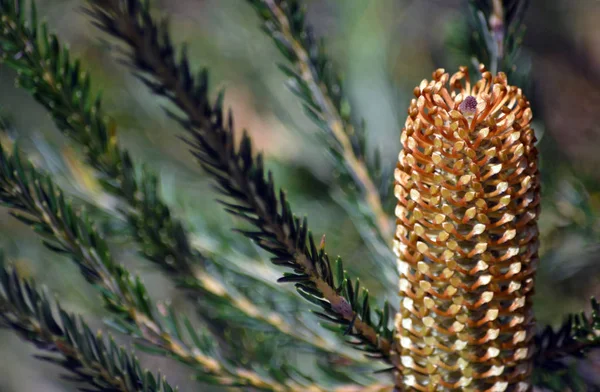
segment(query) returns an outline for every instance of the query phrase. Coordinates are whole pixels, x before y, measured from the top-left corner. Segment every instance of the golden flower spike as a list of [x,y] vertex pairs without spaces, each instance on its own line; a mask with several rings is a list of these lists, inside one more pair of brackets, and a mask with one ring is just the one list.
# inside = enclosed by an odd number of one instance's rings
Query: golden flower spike
[[508,85],[506,75],[500,72],[495,78],[481,65],[481,79],[472,86],[466,66],[450,77],[442,68],[434,72],[432,81],[424,80],[415,90],[401,138],[403,147],[395,173],[395,184],[397,227],[394,244],[400,275],[401,309],[396,318],[397,386],[406,390],[429,391],[529,391],[534,323],[531,304],[535,271],[538,263],[538,235],[537,220],[539,213],[540,189],[534,131],[530,127],[532,116],[530,105],[519,88]]

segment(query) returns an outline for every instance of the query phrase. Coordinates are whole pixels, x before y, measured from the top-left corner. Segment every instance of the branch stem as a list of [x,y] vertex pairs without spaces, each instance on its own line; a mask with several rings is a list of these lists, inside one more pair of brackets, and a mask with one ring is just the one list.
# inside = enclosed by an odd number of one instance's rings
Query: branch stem
[[377,188],[373,182],[364,160],[358,158],[354,151],[352,144],[348,136],[354,133],[354,129],[352,125],[343,121],[340,114],[331,100],[326,87],[323,83],[318,81],[314,67],[306,50],[301,43],[296,40],[291,30],[289,22],[285,14],[274,0],[263,0],[277,20],[281,27],[281,33],[289,43],[296,56],[299,73],[310,90],[313,99],[320,107],[325,120],[334,136],[340,145],[344,161],[355,180],[365,193],[365,200],[375,216],[377,226],[382,238],[390,238],[393,228],[391,220],[382,207],[381,197]]

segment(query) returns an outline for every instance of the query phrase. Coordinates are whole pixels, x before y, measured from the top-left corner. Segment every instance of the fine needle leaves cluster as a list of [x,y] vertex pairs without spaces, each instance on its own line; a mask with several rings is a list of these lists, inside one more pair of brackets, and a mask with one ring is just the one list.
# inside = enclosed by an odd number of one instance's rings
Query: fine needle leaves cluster
[[[274,381],[266,380],[248,370],[231,368],[215,357],[215,348],[213,342],[199,335],[188,319],[183,319],[168,311],[164,321],[152,302],[145,286],[139,278],[131,276],[125,268],[115,262],[103,237],[93,225],[85,212],[73,208],[62,192],[49,177],[42,175],[30,164],[21,160],[17,150],[10,156],[0,149],[0,199],[5,206],[9,207],[14,217],[29,225],[43,237],[44,244],[55,252],[68,255],[78,266],[86,279],[100,289],[105,307],[116,316],[114,323],[135,337],[139,337],[154,351],[174,358],[193,367],[198,372],[197,377],[223,385],[246,385],[276,391],[290,390]],[[180,323],[185,325],[185,331],[181,329]]]
[[381,165],[378,156],[371,166],[367,157],[366,132],[364,124],[354,124],[352,108],[345,94],[343,82],[327,55],[324,42],[316,38],[306,20],[306,9],[300,1],[291,0],[248,0],[263,21],[263,28],[272,39],[288,63],[278,65],[289,79],[288,86],[302,101],[305,112],[318,126],[326,132],[326,141],[330,146],[339,172],[351,186],[344,190],[349,193],[358,189],[359,197],[367,207],[368,217],[379,241],[387,244],[393,232],[392,220],[383,207],[382,196],[391,185],[388,178],[381,179]]
[[21,278],[14,269],[5,264],[4,256],[0,253],[0,326],[13,329],[24,339],[33,343],[40,349],[49,353],[39,358],[59,364],[71,373],[73,380],[86,383],[100,391],[110,391],[131,392],[135,391],[152,392],[170,392],[177,391],[160,375],[156,376],[142,369],[137,359],[126,352],[123,348],[119,348],[111,336],[105,338],[100,334],[94,334],[90,328],[82,319],[67,312],[58,304],[50,299],[46,291],[39,289],[35,283]]
[[[265,172],[262,154],[254,155],[250,138],[244,133],[238,147],[234,141],[233,115],[223,113],[223,93],[212,103],[208,96],[208,75],[205,69],[193,76],[186,53],[183,49],[178,60],[165,24],[157,24],[150,14],[147,6],[135,1],[101,0],[90,3],[90,12],[99,27],[129,45],[130,66],[138,71],[138,76],[154,93],[166,97],[176,105],[183,114],[167,111],[190,133],[186,141],[190,145],[192,153],[203,167],[217,182],[219,192],[234,202],[221,200],[227,211],[244,219],[258,230],[241,230],[244,234],[273,255],[272,263],[292,269],[279,282],[293,282],[300,295],[322,308],[321,317],[341,325],[341,331],[355,338],[352,343],[377,357],[389,362],[392,332],[389,328],[389,314],[386,307],[372,310],[368,290],[362,289],[345,274],[340,258],[335,261],[335,270],[322,244],[317,247],[312,235],[308,230],[307,221],[294,215],[283,191],[276,191],[272,174]],[[373,310],[377,313],[376,320],[372,315]]]
[[516,75],[522,71],[517,68],[517,60],[521,52],[525,30],[523,20],[530,1],[526,0],[470,0],[470,7],[473,25],[475,26],[473,37],[473,54],[479,62],[487,64],[491,73],[505,72],[510,79],[514,80],[515,76],[519,76],[519,80],[527,75]]
[[596,299],[591,298],[591,314],[588,315],[584,312],[568,315],[560,327],[555,330],[551,326],[547,326],[537,334],[536,339],[535,369],[534,380],[537,385],[545,386],[554,390],[564,390],[568,388],[575,390],[585,390],[586,384],[577,373],[576,362],[585,360],[587,355],[600,347],[600,305]]
[[[71,60],[68,50],[61,47],[56,37],[47,33],[45,25],[38,27],[35,5],[30,8],[30,15],[25,16],[27,8],[23,2],[6,1],[1,3],[3,11],[3,62],[17,70],[19,85],[32,92],[34,97],[49,110],[58,128],[73,141],[81,145],[86,161],[98,174],[105,191],[122,201],[121,214],[127,221],[143,255],[163,268],[183,286],[194,291],[194,295],[212,295],[229,302],[242,313],[319,350],[338,351],[316,335],[298,333],[298,326],[286,325],[281,317],[271,316],[208,275],[203,268],[209,263],[215,263],[190,246],[189,235],[158,195],[157,177],[147,170],[137,170],[128,152],[119,145],[115,124],[106,118],[99,98],[92,95],[90,76],[83,72],[79,62]],[[125,268],[114,262],[104,241],[84,214],[74,214],[71,204],[48,178],[20,160],[16,149],[12,157],[2,152],[3,180],[3,203],[16,210],[13,214],[46,235],[45,244],[55,251],[70,254],[90,281],[101,287],[106,306],[118,315],[118,326],[167,355],[198,368],[202,380],[225,385],[246,385],[268,390],[288,390],[307,388],[306,382],[296,384],[282,373],[265,379],[249,370],[233,370],[223,365],[224,359],[211,357],[215,347],[207,347],[186,319],[192,343],[184,343],[172,313],[168,314],[166,325],[161,322],[141,280],[132,278]],[[340,259],[335,262],[335,272],[323,249],[317,249],[304,223],[293,217],[284,199],[280,199],[282,210],[275,218],[295,227],[296,234],[279,238],[290,259],[301,259],[306,274],[288,274],[279,280],[295,282],[303,296],[325,309],[321,317],[342,325],[341,331],[356,338],[350,342],[389,362],[391,331],[389,327],[389,306],[377,311],[378,325],[373,323],[368,292],[348,278]],[[264,188],[268,186],[262,175],[262,159],[259,155],[255,169],[258,175],[252,181]],[[239,155],[251,157],[249,139],[245,139]],[[139,4],[145,18],[152,23],[148,11]],[[242,172],[234,181],[252,183],[241,178]],[[264,200],[272,203],[277,200],[272,197]],[[305,256],[290,255],[302,251]],[[284,226],[280,223],[279,231],[284,232]],[[206,87],[206,81],[199,80]]]
[[121,210],[144,257],[161,267],[180,285],[187,288],[191,298],[201,297],[226,304],[245,320],[257,322],[318,350],[336,351],[335,346],[304,328],[300,330],[278,314],[254,304],[252,300],[224,284],[205,271],[211,265],[228,266],[206,257],[192,247],[189,233],[182,222],[178,220],[160,197],[158,176],[148,169],[139,170],[127,150],[121,147],[117,135],[117,125],[106,117],[100,98],[92,93],[90,76],[83,70],[79,61],[70,59],[69,52],[60,45],[56,36],[48,34],[45,23],[38,32],[35,4],[32,9],[28,26],[18,22],[26,8],[13,6],[17,3],[5,2],[3,7],[5,36],[18,45],[4,47],[5,63],[18,71],[18,84],[32,93],[36,100],[50,112],[58,128],[74,142],[81,146],[88,164],[94,169],[105,191],[122,201]]

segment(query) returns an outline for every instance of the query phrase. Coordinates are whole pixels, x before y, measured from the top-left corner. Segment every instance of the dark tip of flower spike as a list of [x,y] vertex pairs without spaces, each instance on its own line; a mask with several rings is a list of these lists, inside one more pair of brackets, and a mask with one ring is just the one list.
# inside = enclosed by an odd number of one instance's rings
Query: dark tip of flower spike
[[477,101],[475,97],[471,96],[467,96],[459,106],[459,111],[465,115],[471,115],[475,114],[477,107]]

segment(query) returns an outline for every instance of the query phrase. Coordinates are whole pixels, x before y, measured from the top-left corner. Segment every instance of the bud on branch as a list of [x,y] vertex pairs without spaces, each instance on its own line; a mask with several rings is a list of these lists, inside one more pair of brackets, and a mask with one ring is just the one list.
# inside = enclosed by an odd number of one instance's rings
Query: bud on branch
[[519,88],[508,85],[506,75],[501,73],[494,77],[480,65],[481,79],[472,86],[466,66],[452,76],[440,69],[434,72],[432,81],[424,80],[415,90],[401,139],[403,147],[395,174],[395,184],[397,226],[394,249],[399,259],[401,308],[396,320],[397,384],[409,390],[529,391],[534,321],[531,306],[534,274],[538,263],[538,235],[537,220],[539,213],[540,189],[534,133],[530,126],[532,115],[530,105]]

